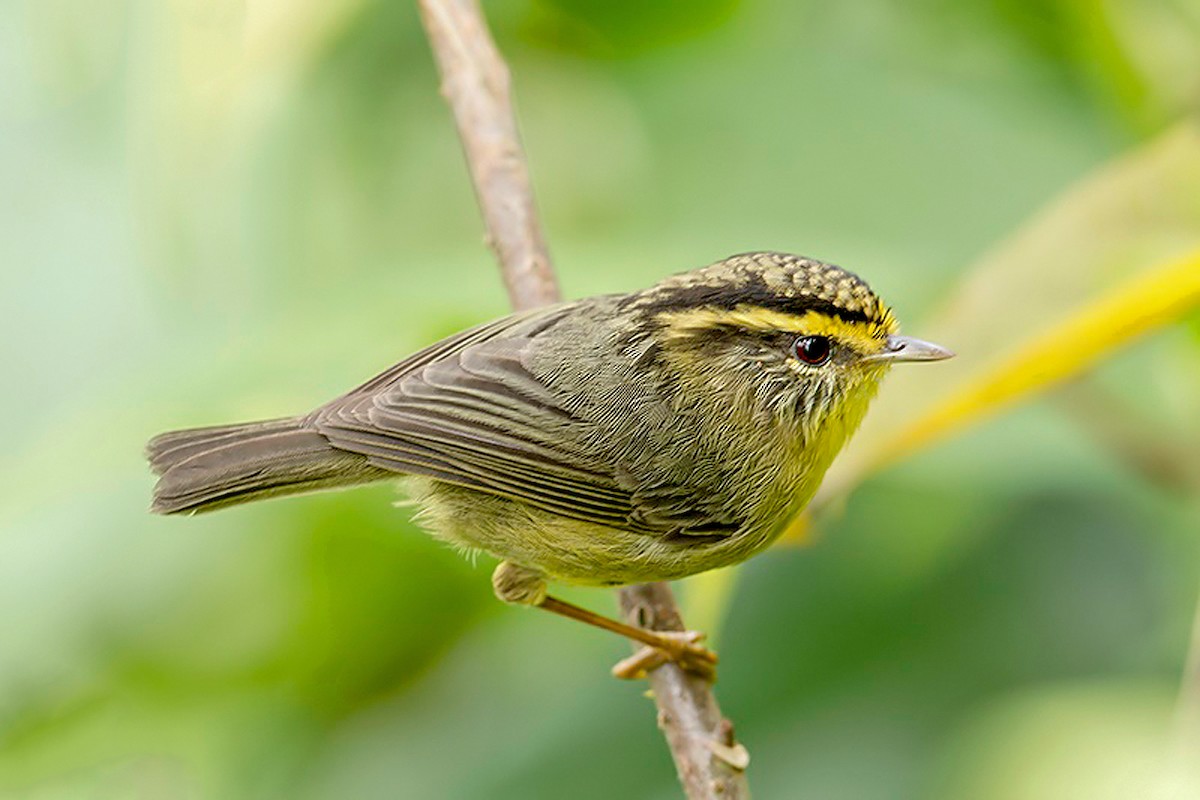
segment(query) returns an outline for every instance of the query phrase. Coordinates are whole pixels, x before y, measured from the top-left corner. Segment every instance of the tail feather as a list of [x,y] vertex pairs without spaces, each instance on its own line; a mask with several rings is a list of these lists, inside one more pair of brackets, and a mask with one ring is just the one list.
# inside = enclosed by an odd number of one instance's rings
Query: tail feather
[[161,475],[170,467],[199,452],[272,432],[295,430],[298,424],[296,418],[282,418],[268,421],[196,428],[168,432],[159,435],[150,440],[145,449],[145,454],[155,474]]
[[269,421],[177,431],[163,434],[150,441],[145,451],[152,469],[160,478],[154,490],[152,511],[163,514],[200,512],[267,497],[363,483],[384,479],[394,473],[369,465],[365,457],[336,448],[319,432],[305,425],[301,419],[289,418]]

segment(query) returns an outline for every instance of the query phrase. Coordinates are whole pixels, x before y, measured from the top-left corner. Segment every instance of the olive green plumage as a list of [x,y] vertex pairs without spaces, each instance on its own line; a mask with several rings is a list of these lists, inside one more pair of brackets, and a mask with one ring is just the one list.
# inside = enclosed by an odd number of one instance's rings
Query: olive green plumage
[[826,263],[779,253],[751,253],[667,279],[643,292],[589,298],[503,318],[448,338],[408,358],[365,384],[303,417],[164,434],[150,442],[147,455],[160,478],[152,507],[159,513],[195,512],[275,495],[409,476],[408,489],[421,508],[418,519],[437,535],[460,546],[485,550],[510,563],[510,572],[497,575],[497,592],[510,601],[537,603],[544,595],[544,579],[611,585],[679,577],[743,560],[773,541],[789,518],[809,501],[833,458],[859,423],[890,362],[947,357],[939,347],[898,336],[890,311],[858,277]]

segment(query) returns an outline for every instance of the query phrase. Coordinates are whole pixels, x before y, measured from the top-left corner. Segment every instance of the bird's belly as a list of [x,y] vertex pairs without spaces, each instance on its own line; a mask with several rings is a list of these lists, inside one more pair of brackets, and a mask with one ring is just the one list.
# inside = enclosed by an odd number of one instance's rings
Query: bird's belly
[[571,519],[507,499],[434,481],[414,479],[409,488],[421,509],[416,520],[440,538],[462,548],[483,550],[495,556],[537,570],[558,581],[587,585],[619,585],[675,579],[742,561],[768,545],[777,536],[785,520],[743,528],[724,537],[671,537],[631,531]]

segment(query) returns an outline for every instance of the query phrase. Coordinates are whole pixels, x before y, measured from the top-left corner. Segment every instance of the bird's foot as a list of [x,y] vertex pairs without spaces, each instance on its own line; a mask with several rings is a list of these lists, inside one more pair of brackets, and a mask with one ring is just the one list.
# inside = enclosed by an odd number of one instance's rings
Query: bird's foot
[[644,678],[650,672],[668,662],[673,662],[685,671],[711,682],[715,680],[717,657],[716,653],[700,644],[706,636],[703,632],[693,631],[674,632],[670,631],[652,631],[656,644],[652,646],[643,646],[633,655],[617,663],[611,670],[615,677],[632,680]]

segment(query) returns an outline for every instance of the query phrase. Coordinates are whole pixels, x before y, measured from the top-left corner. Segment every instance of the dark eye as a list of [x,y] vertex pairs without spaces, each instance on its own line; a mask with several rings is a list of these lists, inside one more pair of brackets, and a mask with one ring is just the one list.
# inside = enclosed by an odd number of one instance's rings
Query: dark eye
[[829,360],[831,353],[831,343],[827,337],[819,336],[801,336],[794,341],[793,349],[797,358],[810,365],[822,365]]

